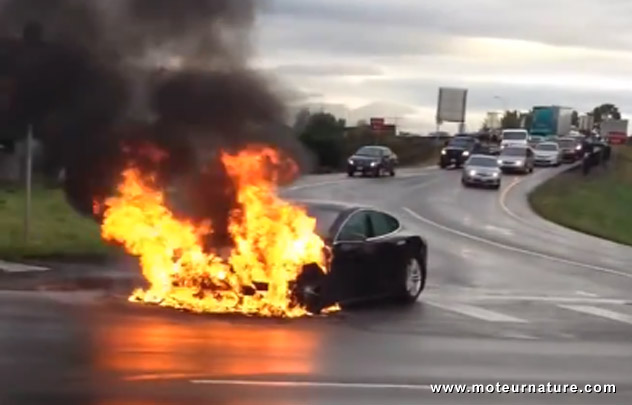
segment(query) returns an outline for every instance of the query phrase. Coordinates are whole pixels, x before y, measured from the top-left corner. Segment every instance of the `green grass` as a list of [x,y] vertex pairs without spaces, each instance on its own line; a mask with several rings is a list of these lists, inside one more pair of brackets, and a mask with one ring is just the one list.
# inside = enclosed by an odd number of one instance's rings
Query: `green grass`
[[616,149],[609,169],[596,168],[589,176],[585,177],[578,171],[569,172],[556,177],[542,185],[531,194],[529,198],[531,205],[536,212],[547,219],[573,229],[627,245],[632,245],[632,146],[623,146]]
[[96,222],[75,212],[66,201],[63,191],[56,189],[49,189],[42,186],[34,186],[32,197],[32,208],[30,240],[28,244],[24,244],[23,238],[24,220],[24,208],[25,194],[23,190],[16,190],[0,189],[0,258],[6,259],[39,258],[103,258],[109,255],[113,250],[101,240],[99,227]]

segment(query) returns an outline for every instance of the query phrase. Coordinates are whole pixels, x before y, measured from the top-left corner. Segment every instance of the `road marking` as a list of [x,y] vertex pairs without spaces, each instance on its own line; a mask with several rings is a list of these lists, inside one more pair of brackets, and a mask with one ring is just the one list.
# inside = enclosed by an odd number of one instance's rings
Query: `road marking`
[[587,292],[581,290],[577,290],[576,293],[578,295],[580,295],[586,297],[590,297],[595,298],[593,297],[598,297],[598,295],[593,293]]
[[625,314],[601,308],[592,306],[572,305],[558,305],[558,307],[582,313],[604,318],[611,320],[620,322],[632,325],[632,316]]
[[[295,191],[304,189],[308,188],[312,188],[321,187],[329,185],[339,184],[351,180],[346,177],[342,177],[342,178],[320,182],[313,183],[303,184],[292,186],[286,188],[287,191]],[[395,178],[405,179],[417,177],[425,176],[431,171],[437,170],[437,168],[433,166],[427,166],[429,167],[420,168],[417,173],[409,173],[396,176]]]
[[531,224],[526,221],[515,214],[507,207],[506,203],[506,199],[510,191],[525,180],[525,178],[515,178],[513,182],[509,183],[511,184],[503,190],[499,197],[499,202],[502,210],[508,215],[521,223],[531,225]]
[[632,274],[626,273],[616,270],[602,267],[585,263],[578,262],[549,255],[500,243],[464,232],[442,225],[424,217],[407,207],[402,207],[404,211],[422,222],[437,228],[456,235],[485,244],[499,248],[535,257],[568,265],[579,267],[622,277],[632,279]]
[[17,263],[13,263],[2,261],[0,261],[0,271],[11,273],[39,272],[47,271],[51,270],[50,268],[38,266],[34,266]]
[[434,301],[424,301],[424,303],[449,311],[459,313],[459,314],[486,321],[491,322],[522,323],[529,323],[526,320],[508,315],[474,306],[454,303],[441,303]]
[[[564,303],[587,304],[623,305],[628,305],[632,302],[630,300],[622,299],[594,298],[570,297],[531,296],[475,296],[467,299],[470,301],[518,301],[541,302]],[[458,300],[458,297],[454,299]]]
[[193,384],[200,384],[224,386],[244,386],[267,387],[273,388],[276,387],[299,388],[329,388],[374,389],[389,389],[412,390],[426,391],[431,390],[431,385],[413,384],[398,384],[376,383],[353,383],[335,382],[313,381],[276,381],[270,380],[266,381],[262,380],[233,380],[211,379],[199,379],[189,381]]

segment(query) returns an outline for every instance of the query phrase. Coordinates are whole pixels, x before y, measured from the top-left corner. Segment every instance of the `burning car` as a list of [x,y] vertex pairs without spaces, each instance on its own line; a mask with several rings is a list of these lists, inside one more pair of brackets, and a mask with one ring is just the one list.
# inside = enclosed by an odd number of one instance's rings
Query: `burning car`
[[322,309],[337,303],[344,304],[379,298],[394,298],[405,304],[410,304],[415,302],[425,287],[427,268],[427,243],[422,237],[406,232],[397,218],[387,213],[374,208],[321,202],[306,202],[307,212],[317,220],[317,232],[323,239],[329,252],[327,274],[315,266],[307,266],[297,280],[295,287],[295,294],[311,313],[318,313]]
[[376,297],[397,296],[405,302],[414,302],[425,286],[427,245],[419,236],[405,234],[398,219],[376,209],[286,201],[277,195],[278,174],[291,171],[291,162],[282,158],[277,150],[267,147],[252,147],[234,154],[224,153],[220,159],[235,190],[235,206],[228,212],[227,239],[230,245],[218,244],[212,236],[225,225],[212,219],[199,222],[177,214],[166,199],[166,192],[153,175],[131,167],[124,171],[116,194],[95,207],[102,212],[102,235],[105,240],[116,242],[138,258],[149,287],[133,291],[130,301],[152,304],[201,313],[237,313],[249,315],[283,317],[298,317],[337,309],[339,304]]

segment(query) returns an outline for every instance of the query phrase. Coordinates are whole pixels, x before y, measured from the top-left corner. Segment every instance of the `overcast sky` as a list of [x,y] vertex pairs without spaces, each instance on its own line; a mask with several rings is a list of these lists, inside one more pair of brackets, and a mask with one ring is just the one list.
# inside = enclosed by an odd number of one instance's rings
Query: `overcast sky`
[[632,0],[528,0],[445,0],[434,2],[419,0],[270,0],[258,21],[255,33],[256,65],[265,69],[281,83],[295,102],[321,105],[353,121],[378,114],[402,118],[398,121],[404,128],[424,132],[433,131],[438,86],[469,88],[468,129],[478,129],[486,111],[508,108],[526,110],[535,105],[561,104],[585,112],[604,102],[612,102],[619,106],[625,117],[632,111]]

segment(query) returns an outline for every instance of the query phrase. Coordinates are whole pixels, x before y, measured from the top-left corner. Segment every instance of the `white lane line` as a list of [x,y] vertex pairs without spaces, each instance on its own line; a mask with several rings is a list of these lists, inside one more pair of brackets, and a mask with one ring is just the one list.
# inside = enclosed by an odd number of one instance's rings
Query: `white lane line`
[[[339,184],[350,180],[349,178],[346,177],[338,179],[320,182],[303,184],[292,186],[286,188],[287,191],[295,191],[304,189],[309,188],[316,188],[331,185]],[[419,169],[417,173],[408,173],[399,175],[394,178],[406,179],[425,176],[429,174],[428,172],[438,169],[435,167],[430,166],[423,168]]]
[[632,274],[626,273],[616,270],[570,260],[557,257],[529,250],[511,246],[467,233],[442,225],[424,217],[407,207],[402,207],[404,211],[420,221],[437,228],[459,236],[495,247],[523,254],[564,264],[583,268],[627,278],[632,280]]
[[13,263],[2,261],[0,261],[0,271],[11,273],[39,272],[48,271],[50,270],[50,268],[38,266],[34,266],[17,263]]
[[627,324],[632,325],[632,316],[625,314],[601,308],[592,306],[572,305],[558,305],[558,307],[582,313],[604,318],[615,321],[621,322]]
[[431,385],[403,384],[369,383],[354,383],[332,382],[310,381],[267,381],[245,380],[198,379],[189,381],[193,384],[200,384],[224,386],[247,386],[276,388],[280,387],[291,388],[332,388],[355,389],[389,389],[412,390],[427,391],[431,389]]
[[[488,296],[476,296],[467,298],[468,301],[524,301],[537,302],[560,303],[591,304],[620,305],[629,305],[632,301],[624,299],[595,298],[569,297],[537,296],[496,296],[490,295]],[[454,298],[457,300],[460,298],[456,297]]]
[[470,305],[451,303],[441,303],[434,301],[425,301],[423,302],[447,311],[455,312],[460,314],[481,320],[492,322],[519,323],[529,323],[526,320],[501,313]]

